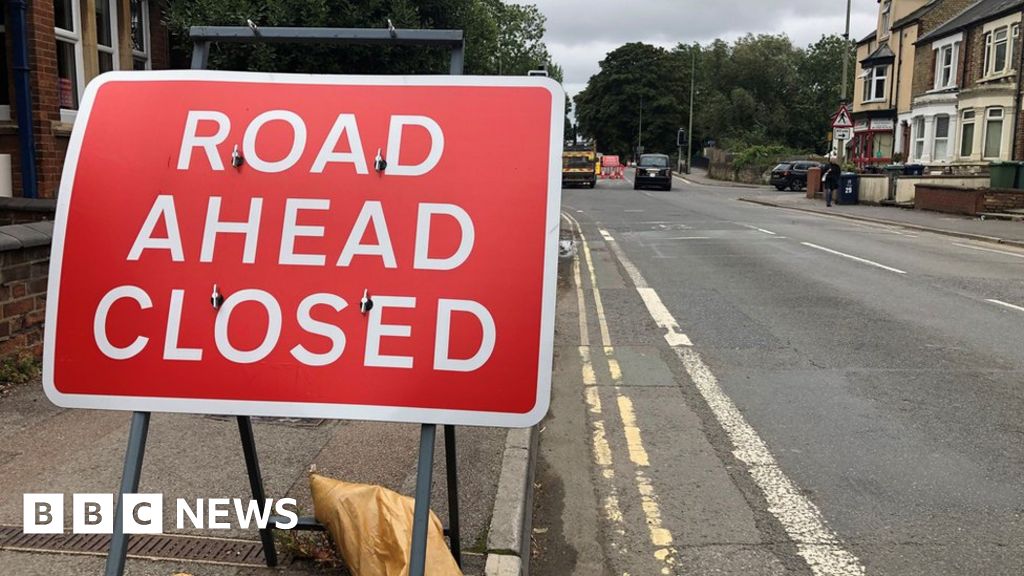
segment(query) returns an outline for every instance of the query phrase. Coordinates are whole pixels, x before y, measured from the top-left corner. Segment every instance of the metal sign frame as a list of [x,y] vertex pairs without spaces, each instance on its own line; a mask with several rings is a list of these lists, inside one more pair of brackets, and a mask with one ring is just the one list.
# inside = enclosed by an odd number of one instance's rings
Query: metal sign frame
[[[207,69],[210,45],[215,42],[250,43],[322,43],[344,45],[402,45],[447,47],[450,51],[450,75],[462,75],[464,66],[464,36],[461,30],[296,28],[283,27],[266,28],[251,25],[247,27],[196,26],[189,30],[193,42],[192,69]],[[127,556],[128,536],[124,531],[122,520],[124,494],[137,493],[140,479],[150,419],[150,412],[133,412],[112,536],[104,576],[123,576]],[[409,576],[424,576],[435,439],[438,426],[434,424],[421,424]],[[444,439],[449,515],[449,528],[444,531],[449,537],[451,551],[457,563],[461,566],[461,549],[459,519],[455,426],[444,425]],[[238,416],[237,421],[253,498],[260,503],[266,500],[250,416]],[[259,530],[267,566],[276,566],[278,561],[272,532],[281,518],[272,517],[266,528]],[[323,531],[323,527],[314,518],[302,517],[294,529]]]

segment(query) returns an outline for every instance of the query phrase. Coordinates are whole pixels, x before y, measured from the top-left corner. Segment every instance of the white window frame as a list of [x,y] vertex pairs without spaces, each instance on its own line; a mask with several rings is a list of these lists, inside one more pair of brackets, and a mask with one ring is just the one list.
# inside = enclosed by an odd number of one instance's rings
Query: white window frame
[[925,149],[925,118],[922,116],[918,116],[913,119],[913,144],[914,160],[919,161],[923,158]]
[[[953,125],[951,116],[947,114],[938,114],[933,117],[932,127],[933,125],[932,136],[931,160],[934,162],[947,161],[950,157],[949,148],[950,136],[950,132]],[[946,123],[946,134],[943,138],[939,136],[939,125],[940,119],[945,119]],[[938,149],[940,144],[945,147],[945,151],[940,155]]]
[[[54,26],[56,41],[72,44],[74,49],[78,102],[79,106],[84,93],[85,85],[84,58],[82,36],[81,32],[82,28],[81,9],[79,0],[71,0],[72,22],[75,30],[71,31]],[[77,115],[77,110],[60,108],[60,118],[62,122],[73,123]]]
[[131,37],[131,25],[130,2],[129,5],[129,38],[132,48],[132,69],[134,69],[135,58],[145,59],[145,69],[148,70],[152,69],[150,27],[149,0],[139,0],[140,7],[142,18],[143,51],[139,51],[135,49],[134,41]]
[[[984,53],[984,77],[989,78],[1013,74],[1014,50],[1014,39],[1019,36],[1019,24],[1014,23],[999,26],[985,32],[984,41],[985,46]],[[1006,56],[1001,68],[996,69],[996,53],[999,45],[1006,43]],[[996,36],[1004,33],[1005,38],[997,41]]]
[[[99,24],[97,21],[97,51],[106,53],[111,56],[112,66],[112,70],[121,70],[118,40],[119,33],[117,11],[117,0],[94,0],[98,3],[106,3],[108,7],[109,13],[111,36],[111,46],[107,46],[100,44],[98,36],[98,28]],[[77,0],[71,1],[77,2]]]
[[[885,102],[886,96],[888,65],[874,65],[865,71],[864,78],[865,85],[864,100],[865,103]],[[881,96],[877,96],[879,85],[879,80],[881,83]],[[878,73],[880,69],[883,71],[881,75]]]
[[[11,121],[11,106],[8,104],[0,104],[0,121]],[[6,42],[6,27],[4,23],[0,23],[0,42]],[[9,73],[8,78],[9,84],[13,79]],[[6,66],[8,62],[0,62],[0,65]],[[7,8],[5,7],[0,7],[0,10]]]
[[[934,88],[936,90],[943,90],[957,87],[957,70],[959,46],[959,42],[954,42],[937,47],[935,51],[935,62],[936,66]],[[949,78],[944,83],[944,73],[948,70]],[[949,55],[949,64],[945,64],[945,54]]]
[[[960,121],[959,132],[960,136],[957,156],[961,158],[969,158],[974,156],[975,144],[975,140],[977,133],[977,114],[974,109],[962,110]],[[965,138],[967,126],[971,126],[972,132],[969,142],[970,146],[970,152],[964,155],[964,146],[967,141]]]
[[[1002,156],[1006,123],[1006,117],[1005,110],[1001,107],[992,107],[985,110],[984,122],[985,120],[982,142],[982,148],[981,152],[983,160],[999,160]],[[990,123],[998,119],[1000,126],[999,148],[996,155],[987,155],[987,148],[989,127]]]

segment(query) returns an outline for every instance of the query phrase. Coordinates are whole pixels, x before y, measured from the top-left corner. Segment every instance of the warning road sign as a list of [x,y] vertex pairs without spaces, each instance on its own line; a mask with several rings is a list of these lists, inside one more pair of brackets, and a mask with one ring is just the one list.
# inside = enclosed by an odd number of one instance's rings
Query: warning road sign
[[832,118],[832,128],[852,128],[853,124],[851,115],[847,105],[843,104]]
[[[105,74],[89,85],[70,142],[59,198],[51,264],[43,382],[50,400],[67,407],[152,411],[331,418],[518,427],[537,423],[547,411],[550,387],[560,201],[560,163],[564,97],[558,84],[548,78],[354,77],[179,71]],[[523,168],[495,178],[496,160],[516,157]]]

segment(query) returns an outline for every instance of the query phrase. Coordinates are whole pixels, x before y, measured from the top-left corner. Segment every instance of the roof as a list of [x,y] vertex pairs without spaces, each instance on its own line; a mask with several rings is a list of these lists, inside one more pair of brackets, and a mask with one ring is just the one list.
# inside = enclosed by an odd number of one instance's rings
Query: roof
[[952,19],[924,35],[917,41],[919,45],[960,32],[975,24],[995,19],[1012,12],[1021,10],[1024,5],[1024,0],[979,0]]
[[887,42],[879,46],[874,52],[862,60],[861,63],[865,65],[871,65],[877,63],[891,62],[891,61],[895,60],[895,54],[889,46]]
[[899,29],[916,22],[940,4],[942,0],[930,0],[929,2],[900,19],[894,22],[891,27],[893,29]]
[[869,35],[860,40],[857,44],[859,45],[867,43],[876,40],[877,36],[877,31],[872,31]]

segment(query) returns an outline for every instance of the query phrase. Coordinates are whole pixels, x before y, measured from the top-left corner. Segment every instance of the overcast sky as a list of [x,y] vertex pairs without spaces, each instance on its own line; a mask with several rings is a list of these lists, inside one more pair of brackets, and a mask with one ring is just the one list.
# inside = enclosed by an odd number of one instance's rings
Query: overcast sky
[[[680,42],[705,44],[717,38],[731,41],[748,33],[786,33],[799,47],[811,44],[825,34],[842,34],[845,23],[846,0],[522,0],[536,5],[547,17],[546,43],[555,61],[565,69],[565,89],[572,95],[583,89],[590,77],[599,71],[598,63],[610,51],[625,43],[639,41],[671,48]],[[877,0],[852,0],[851,36],[856,40],[866,36],[875,26],[878,7]]]

